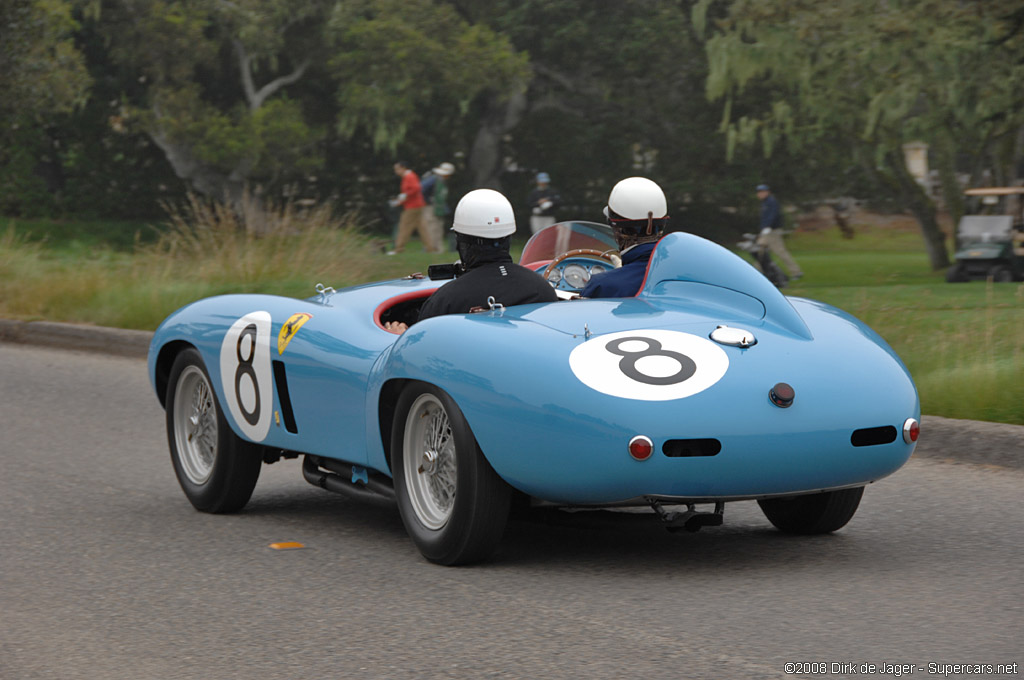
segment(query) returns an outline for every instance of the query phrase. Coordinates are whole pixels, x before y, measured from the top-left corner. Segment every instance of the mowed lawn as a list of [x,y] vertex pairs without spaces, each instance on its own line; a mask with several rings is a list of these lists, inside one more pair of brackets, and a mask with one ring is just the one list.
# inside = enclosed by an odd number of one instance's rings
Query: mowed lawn
[[[228,292],[258,292],[308,297],[317,281],[338,287],[425,271],[430,262],[455,260],[454,255],[436,256],[424,253],[416,241],[400,256],[385,256],[382,239],[362,235],[350,222],[325,215],[284,215],[265,237],[246,234],[228,219],[214,228],[192,232],[180,221],[176,228],[128,223],[69,223],[0,221],[0,317],[63,321],[152,330],[170,311],[197,298]],[[788,246],[805,271],[805,277],[785,290],[786,294],[820,300],[852,313],[878,331],[905,361],[919,389],[924,414],[1024,424],[1024,284],[946,283],[943,272],[931,271],[916,224],[906,218],[854,223],[856,237],[842,240],[837,229],[818,223],[814,228],[798,230],[788,238]]]
[[958,284],[945,283],[944,272],[931,272],[921,236],[912,223],[900,222],[898,226],[855,225],[858,232],[853,240],[840,239],[837,228],[795,233],[789,238],[790,250],[805,271],[805,277],[786,290],[786,294],[821,300],[854,314],[881,334],[905,361],[919,389],[924,414],[1024,424],[1024,283],[975,282]]

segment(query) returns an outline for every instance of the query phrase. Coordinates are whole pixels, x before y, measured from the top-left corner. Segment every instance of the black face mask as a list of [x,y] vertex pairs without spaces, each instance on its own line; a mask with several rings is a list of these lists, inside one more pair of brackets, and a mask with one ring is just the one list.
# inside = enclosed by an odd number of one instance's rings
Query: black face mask
[[484,264],[512,262],[509,252],[510,244],[510,237],[505,237],[498,239],[486,239],[458,234],[456,244],[463,270],[467,271]]

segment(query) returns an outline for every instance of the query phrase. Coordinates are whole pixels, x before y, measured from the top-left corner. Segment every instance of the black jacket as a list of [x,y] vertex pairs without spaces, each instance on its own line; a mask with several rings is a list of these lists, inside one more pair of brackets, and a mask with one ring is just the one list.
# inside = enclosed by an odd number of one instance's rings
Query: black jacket
[[509,257],[508,261],[490,262],[476,267],[441,287],[427,299],[420,311],[419,320],[447,314],[465,314],[476,308],[488,309],[488,297],[493,297],[495,302],[507,306],[540,302],[552,302],[558,299],[553,289],[547,281],[531,270],[513,263]]

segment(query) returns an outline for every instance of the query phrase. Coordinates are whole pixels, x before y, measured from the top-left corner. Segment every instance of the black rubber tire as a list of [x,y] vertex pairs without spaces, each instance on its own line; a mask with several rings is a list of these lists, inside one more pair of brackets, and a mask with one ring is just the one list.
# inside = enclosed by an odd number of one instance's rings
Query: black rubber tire
[[958,262],[952,265],[946,272],[946,281],[952,283],[960,283],[969,281],[964,265]]
[[990,271],[990,275],[994,282],[1001,283],[1008,283],[1014,281],[1014,275],[1012,270],[1009,266],[1003,265],[995,266]]
[[[512,489],[493,469],[484,456],[461,410],[448,394],[435,386],[421,382],[410,382],[403,390],[398,400],[392,431],[392,469],[399,511],[407,532],[423,556],[429,561],[444,565],[461,565],[481,561],[491,556],[501,539],[509,516]],[[408,416],[415,403],[422,395],[433,395],[447,416],[452,438],[456,466],[454,498],[449,515],[442,527],[430,528],[418,516],[411,496],[413,492],[405,465],[406,455],[418,455],[406,450],[405,436]]]
[[[181,352],[176,358],[169,376],[165,403],[167,432],[172,463],[181,488],[192,505],[200,511],[212,513],[231,513],[242,509],[250,499],[262,466],[262,447],[244,440],[234,433],[225,418],[202,358],[197,350],[190,348]],[[207,479],[198,484],[190,479],[183,466],[182,455],[176,436],[175,419],[175,400],[182,374],[191,367],[198,368],[204,376],[211,395],[216,417],[217,431],[212,468]]]
[[840,529],[850,521],[858,508],[865,487],[853,488],[787,498],[769,499],[759,500],[758,503],[768,520],[781,531],[786,533],[807,535],[829,533]]

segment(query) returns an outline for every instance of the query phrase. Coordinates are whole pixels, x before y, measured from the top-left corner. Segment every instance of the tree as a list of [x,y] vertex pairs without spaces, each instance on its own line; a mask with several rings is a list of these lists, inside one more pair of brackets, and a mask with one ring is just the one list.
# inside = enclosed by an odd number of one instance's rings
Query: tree
[[325,166],[324,143],[336,133],[343,139],[367,131],[376,150],[394,151],[420,117],[425,102],[451,104],[463,111],[485,82],[507,85],[521,76],[521,61],[501,38],[485,28],[467,24],[445,6],[426,0],[306,0],[284,3],[274,0],[106,0],[94,14],[123,69],[135,69],[147,86],[143,97],[130,109],[135,120],[164,151],[177,174],[205,195],[238,203],[248,184],[280,185],[303,180]]
[[72,19],[70,4],[61,0],[5,0],[0,6],[0,122],[8,122],[23,117],[38,119],[51,114],[66,112],[83,103],[87,95],[89,80],[82,57],[70,37],[78,24]]
[[[998,43],[1008,30],[1008,2],[963,3],[940,0],[907,1],[895,0],[816,2],[812,0],[783,0],[773,3],[735,0],[724,7],[711,0],[701,0],[693,12],[695,26],[702,32],[708,29],[707,13],[719,12],[706,43],[710,68],[706,88],[708,99],[725,101],[723,121],[729,154],[742,145],[759,145],[767,158],[782,143],[799,152],[813,155],[817,144],[845,143],[850,161],[874,177],[881,190],[910,210],[918,219],[933,268],[948,267],[949,260],[933,201],[906,171],[901,145],[922,139],[942,156],[938,165],[952,167],[952,154],[992,147],[996,140],[1015,133],[1024,122],[1019,37]],[[754,88],[765,97],[759,101],[744,96]]]
[[44,128],[55,120],[82,106],[87,100],[90,81],[82,56],[71,38],[78,24],[73,20],[69,3],[58,0],[3,0],[0,4],[0,209],[7,213],[20,213],[24,207],[46,202],[49,187],[45,173],[40,171],[53,147],[46,144]]
[[708,228],[707,222],[694,216],[698,206],[715,205],[713,219],[722,217],[717,207],[733,182],[723,158],[717,115],[704,99],[693,95],[703,88],[707,65],[702,44],[696,40],[689,18],[690,2],[666,3],[659,0],[451,0],[453,4],[468,21],[484,22],[511,40],[516,49],[529,54],[532,77],[526,90],[478,99],[478,124],[468,153],[476,186],[507,187],[510,196],[524,195],[535,170],[550,171],[564,196],[577,205],[576,210],[599,218],[601,206],[614,182],[630,174],[646,174],[662,184],[669,195],[677,226]]

